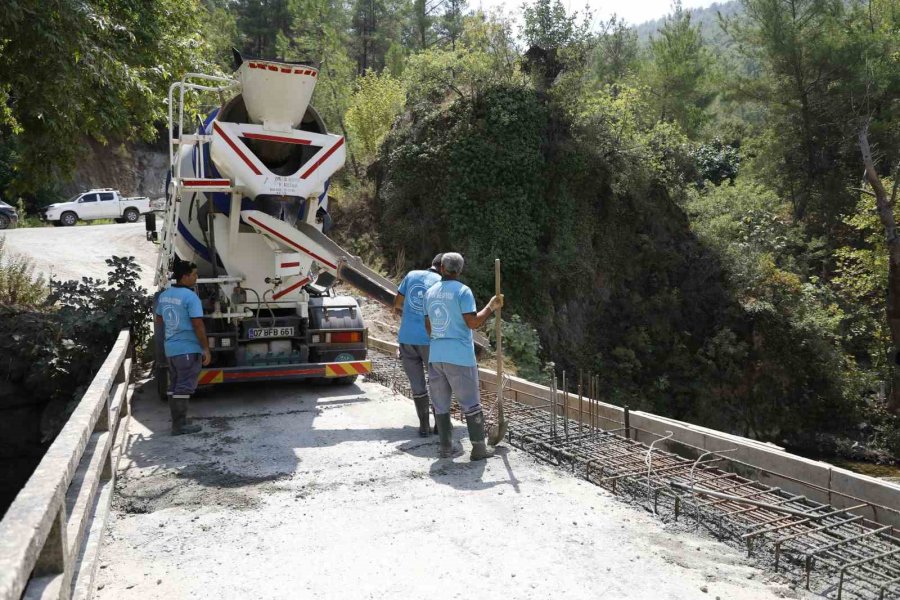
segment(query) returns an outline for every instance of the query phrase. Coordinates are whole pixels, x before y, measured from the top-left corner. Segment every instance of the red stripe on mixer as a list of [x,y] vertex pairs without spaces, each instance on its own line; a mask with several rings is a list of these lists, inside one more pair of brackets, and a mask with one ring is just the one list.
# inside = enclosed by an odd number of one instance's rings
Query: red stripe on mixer
[[344,144],[344,138],[340,137],[334,145],[326,152],[305,172],[301,175],[301,179],[306,179],[310,175],[326,160],[339,148]]
[[232,149],[251,169],[256,175],[261,175],[262,173],[244,153],[230,137],[225,133],[224,129],[219,126],[217,122],[213,122],[213,126],[214,130],[221,135],[221,136]]
[[264,134],[248,133],[244,133],[243,137],[265,141],[272,141],[293,144],[309,145],[313,142],[310,140]]
[[308,278],[304,278],[296,283],[281,291],[277,293],[273,294],[273,299],[276,300],[293,291],[299,287],[309,282],[311,280]]

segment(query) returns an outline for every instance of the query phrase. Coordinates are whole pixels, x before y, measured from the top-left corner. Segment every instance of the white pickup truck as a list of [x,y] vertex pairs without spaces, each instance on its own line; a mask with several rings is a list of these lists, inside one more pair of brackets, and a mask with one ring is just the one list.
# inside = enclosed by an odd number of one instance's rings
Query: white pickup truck
[[120,193],[116,190],[106,188],[95,189],[76,195],[67,202],[51,204],[43,209],[40,214],[40,220],[58,225],[71,226],[76,224],[78,220],[88,221],[100,219],[113,219],[121,223],[138,221],[141,215],[152,211],[151,202],[147,197],[121,197]]

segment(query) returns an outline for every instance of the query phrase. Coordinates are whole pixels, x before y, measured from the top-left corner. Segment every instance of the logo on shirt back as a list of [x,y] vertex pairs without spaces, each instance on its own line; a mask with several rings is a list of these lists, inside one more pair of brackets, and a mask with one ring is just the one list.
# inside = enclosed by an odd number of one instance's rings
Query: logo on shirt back
[[416,312],[420,314],[424,314],[425,291],[429,288],[421,283],[417,283],[411,286],[408,298],[411,308]]
[[445,334],[450,324],[450,314],[446,305],[442,302],[438,302],[434,304],[433,313],[430,317],[432,332],[441,335]]
[[178,331],[180,322],[179,310],[174,305],[166,305],[162,307],[162,315],[165,326],[165,333],[167,337],[173,335]]

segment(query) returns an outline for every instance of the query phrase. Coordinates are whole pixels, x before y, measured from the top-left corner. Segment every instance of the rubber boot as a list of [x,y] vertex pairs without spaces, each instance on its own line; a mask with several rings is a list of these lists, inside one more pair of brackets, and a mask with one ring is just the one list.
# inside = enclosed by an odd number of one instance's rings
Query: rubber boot
[[172,423],[172,435],[179,435],[196,433],[202,430],[199,425],[188,424],[187,413],[189,396],[180,396],[172,395],[169,400]]
[[451,458],[453,454],[452,439],[452,427],[450,415],[448,414],[436,414],[435,416],[438,432],[440,442],[438,456],[440,458]]
[[470,415],[466,415],[466,421],[470,440],[472,444],[472,450],[470,456],[471,461],[483,460],[494,456],[494,451],[488,448],[485,441],[484,421],[483,412],[479,411]]
[[430,403],[428,395],[426,394],[413,398],[416,410],[419,420],[419,428],[418,433],[420,437],[427,437],[431,434],[430,419]]

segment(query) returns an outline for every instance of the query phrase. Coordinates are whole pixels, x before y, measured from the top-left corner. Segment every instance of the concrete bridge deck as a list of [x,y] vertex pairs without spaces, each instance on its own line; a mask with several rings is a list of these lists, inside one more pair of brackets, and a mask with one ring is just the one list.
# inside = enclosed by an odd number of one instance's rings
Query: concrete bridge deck
[[[348,387],[323,387],[295,384],[223,387],[192,404],[204,433],[171,438],[167,409],[150,390],[135,395],[125,453],[120,460],[112,513],[102,545],[95,597],[113,599],[343,598],[552,598],[681,599],[696,598],[761,599],[806,596],[749,563],[742,554],[707,537],[672,531],[643,511],[625,505],[600,488],[542,463],[515,449],[501,448],[499,457],[471,465],[466,455],[451,460],[436,460],[436,438],[418,439],[412,402],[379,385],[364,381]],[[465,439],[465,428],[457,422],[455,440]]]

